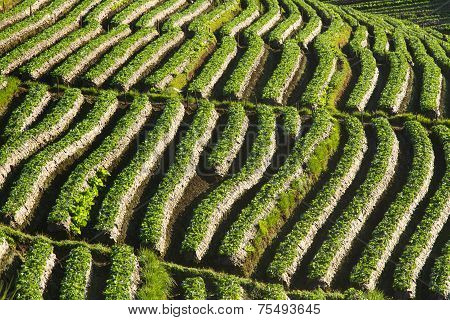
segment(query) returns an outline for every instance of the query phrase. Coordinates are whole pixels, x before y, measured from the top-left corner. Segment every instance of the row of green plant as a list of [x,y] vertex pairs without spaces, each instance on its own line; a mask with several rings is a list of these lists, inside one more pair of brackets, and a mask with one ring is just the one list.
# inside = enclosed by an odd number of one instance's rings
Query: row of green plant
[[336,205],[340,195],[345,191],[351,181],[347,181],[355,175],[354,170],[355,164],[358,168],[362,160],[362,156],[367,148],[367,141],[362,123],[357,119],[353,117],[347,117],[345,121],[344,127],[348,137],[341,156],[330,177],[326,183],[320,190],[312,201],[308,208],[301,216],[289,233],[282,241],[277,249],[274,257],[267,270],[267,275],[271,278],[278,281],[284,281],[288,283],[295,272],[297,266],[312,242],[312,239],[321,225],[325,222],[327,217],[332,211]]
[[[121,69],[119,71],[112,79],[112,84],[122,89],[126,90],[137,81],[148,73],[149,69],[157,63],[159,59],[154,58],[158,57],[162,51],[174,46],[184,35],[183,31],[181,29],[177,28],[164,33],[154,41],[149,44],[141,51]],[[166,47],[169,43],[169,48]],[[132,81],[129,79],[135,79]]]
[[437,257],[432,268],[431,275],[430,287],[430,291],[436,295],[448,299],[450,295],[450,291],[449,284],[448,280],[450,276],[450,241],[447,242],[441,252],[439,257]]
[[373,30],[373,34],[374,40],[372,50],[376,58],[380,61],[385,61],[386,57],[387,54],[390,48],[389,47],[389,41],[388,36],[385,29],[384,29],[380,27],[374,27]]
[[301,119],[300,114],[297,108],[290,106],[283,106],[282,108],[283,120],[283,129],[284,131],[288,136],[296,138],[300,133],[301,125]]
[[195,93],[203,93],[204,96],[209,95],[209,92],[222,74],[228,63],[231,57],[235,57],[237,50],[237,42],[234,37],[224,36],[221,41],[219,46],[197,76],[193,80],[189,85],[188,92]]
[[361,225],[372,209],[372,203],[376,202],[382,194],[384,187],[390,180],[392,174],[389,169],[395,161],[396,157],[392,152],[395,152],[396,138],[395,134],[388,121],[382,118],[374,119],[373,123],[376,129],[377,149],[363,183],[358,188],[355,194],[350,202],[336,221],[328,233],[325,240],[309,265],[308,278],[313,281],[320,281],[328,276],[331,269],[336,269],[341,261],[334,261],[336,258],[343,259],[336,254],[347,250],[346,243],[353,241],[354,229]]
[[389,74],[385,85],[378,101],[378,107],[390,112],[397,113],[400,107],[404,97],[405,87],[408,86],[408,82],[410,70],[410,66],[407,59],[404,54],[397,52],[391,52],[387,54],[387,59],[389,63]]
[[[16,283],[16,293],[15,298],[21,300],[42,300],[45,287],[41,287],[41,285],[46,285],[49,275],[45,275],[45,273],[52,270],[45,270],[49,265],[51,269],[54,263],[48,265],[48,261],[55,258],[52,258],[53,252],[53,246],[48,242],[41,240],[36,240],[29,249],[26,254],[22,265],[19,271]],[[46,277],[45,281],[41,281]]]
[[419,67],[422,73],[421,76],[422,83],[420,93],[420,98],[419,102],[420,106],[420,110],[422,114],[430,116],[440,116],[440,104],[443,78],[441,70],[435,62],[433,58],[429,56],[426,49],[421,40],[416,37],[410,37],[408,40],[414,56],[414,61]]
[[238,279],[232,276],[225,277],[219,278],[216,282],[216,298],[220,300],[239,300],[243,299],[243,289],[240,285],[240,283]]
[[88,23],[101,23],[108,17],[124,7],[129,4],[133,0],[103,0],[87,15],[84,21]]
[[[199,261],[206,252],[204,246],[208,247],[212,237],[211,236],[216,230],[223,217],[230,209],[233,203],[236,202],[243,192],[256,184],[269,164],[275,148],[275,132],[276,121],[274,111],[269,107],[265,106],[261,106],[257,109],[258,115],[258,133],[246,162],[239,172],[223,182],[208,195],[194,210],[192,219],[186,233],[185,238],[182,244],[182,253],[193,254]],[[255,173],[258,179],[254,179]]]
[[247,206],[242,210],[237,219],[231,226],[227,232],[219,248],[219,253],[224,256],[231,258],[239,254],[239,250],[244,250],[247,244],[244,240],[248,241],[252,240],[245,236],[272,210],[280,194],[287,189],[296,177],[303,172],[303,164],[308,161],[310,156],[321,141],[327,138],[330,133],[333,126],[330,114],[324,108],[314,111],[313,125],[305,136],[295,143],[294,148],[283,165],[278,171],[268,182],[264,184],[260,190]]
[[205,300],[207,299],[207,295],[205,283],[202,277],[192,277],[190,278],[186,278],[186,279],[182,281],[181,286],[183,293],[183,298],[186,300]]
[[[241,136],[246,133],[241,130],[245,126],[248,119],[243,105],[239,103],[231,105],[228,109],[228,116],[227,123],[222,133],[218,142],[208,156],[208,165],[213,168],[219,167],[223,166],[225,161],[230,158],[230,152],[233,152],[234,148],[233,147],[236,142],[241,140]],[[235,155],[233,153],[232,157]]]
[[280,61],[263,89],[262,98],[271,102],[282,103],[285,92],[289,84],[294,76],[300,65],[300,62],[302,55],[300,48],[295,40],[287,40],[283,47]]
[[229,36],[233,37],[238,32],[249,23],[255,19],[260,15],[259,8],[260,3],[259,0],[245,0],[243,1],[246,5],[245,9],[235,18],[228,22],[220,29],[220,33],[221,37]]
[[121,24],[128,24],[139,17],[143,15],[145,12],[158,4],[160,0],[138,0],[129,2],[126,7],[121,10],[113,16],[110,22],[112,25],[117,26]]
[[331,157],[336,153],[340,143],[340,123],[334,118],[332,128],[326,138],[317,143],[312,153],[304,164],[302,171],[278,196],[273,207],[264,218],[260,220],[255,228],[255,234],[251,239],[245,249],[246,253],[245,261],[241,269],[245,275],[249,275],[254,271],[262,257],[267,247],[271,244],[273,239],[277,236],[286,221],[290,219],[296,208],[301,205],[307,195],[311,191],[318,181],[320,176],[327,171]]
[[377,68],[377,62],[369,48],[361,46],[362,42],[367,41],[368,32],[366,27],[361,26],[354,32],[354,37],[350,42],[350,48],[353,53],[360,61],[361,67],[361,71],[356,83],[346,102],[346,108],[350,110],[359,111],[364,109],[375,87],[379,72]]
[[[9,25],[21,20],[27,17],[30,13],[30,8],[32,12],[38,10],[48,2],[51,0],[23,0],[13,6],[7,10],[3,10],[0,14],[0,29],[2,29]],[[7,8],[7,3],[6,6]]]
[[293,0],[281,0],[284,9],[284,13],[288,15],[286,19],[285,19],[280,23],[269,33],[268,38],[269,43],[279,47],[293,32],[300,27],[302,19],[300,12],[297,6]]
[[108,32],[99,36],[85,45],[75,53],[71,55],[51,73],[53,77],[61,79],[65,82],[70,82],[76,76],[75,72],[79,69],[80,65],[85,66],[89,65],[91,61],[86,59],[94,52],[103,52],[112,46],[118,41],[132,32],[128,25],[121,25],[112,29]]
[[9,48],[16,43],[22,41],[31,34],[36,33],[39,29],[51,24],[54,20],[56,18],[66,11],[73,5],[80,0],[54,0],[47,6],[29,16],[25,19],[7,27],[0,31],[0,53],[4,53]]
[[111,263],[110,272],[106,282],[106,286],[103,293],[106,300],[130,300],[134,298],[139,280],[138,267],[138,260],[135,255],[132,247],[125,245],[117,245],[112,248],[111,255]]
[[84,0],[77,6],[73,10],[69,12],[65,18],[60,20],[46,29],[43,30],[35,36],[16,47],[0,58],[0,69],[3,74],[9,73],[19,66],[23,62],[32,58],[40,52],[53,44],[62,38],[74,29],[77,28],[80,20],[94,5],[100,1]]
[[168,0],[163,2],[154,8],[145,13],[137,22],[136,25],[138,27],[153,27],[161,21],[167,17],[170,16],[181,7],[186,4],[187,0]]
[[254,34],[261,36],[265,32],[281,18],[281,9],[279,4],[277,0],[264,0],[266,11],[262,16],[248,27],[244,32],[244,33],[247,38],[252,36]]
[[172,79],[177,75],[183,72],[186,67],[192,62],[202,58],[215,44],[216,40],[213,34],[202,32],[203,33],[198,33],[192,38],[186,41],[169,59],[169,60],[144,80],[147,86],[163,89],[168,84],[165,80],[168,78]]
[[240,5],[240,0],[230,0],[228,1],[224,1],[207,13],[199,16],[192,21],[189,25],[188,30],[194,33],[213,33],[226,23],[235,17],[236,14],[241,10]]
[[165,247],[160,242],[166,238],[165,230],[167,226],[165,222],[169,219],[172,213],[170,208],[176,205],[173,200],[174,194],[182,194],[187,186],[187,178],[188,182],[195,172],[195,166],[199,159],[199,153],[203,148],[206,143],[205,137],[209,136],[211,124],[217,119],[217,113],[213,104],[203,99],[199,104],[195,117],[189,129],[178,146],[174,162],[170,167],[168,171],[159,185],[156,192],[150,200],[141,227],[140,237],[143,243],[150,245],[157,248],[161,252],[158,247]]
[[[68,179],[63,186],[56,201],[55,205],[49,213],[47,221],[50,223],[61,224],[73,233],[80,234],[82,229],[86,226],[90,218],[90,212],[93,205],[98,194],[98,188],[103,186],[103,182],[107,177],[112,169],[113,163],[117,161],[129,146],[129,142],[137,135],[140,128],[144,125],[146,120],[150,113],[151,108],[147,96],[141,95],[136,97],[124,116],[117,122],[113,129],[97,148],[84,160],[73,169]],[[98,103],[113,104],[117,104],[116,95],[112,92],[104,90],[98,99]],[[105,167],[104,159],[116,159],[111,162]],[[95,179],[99,179],[98,183],[88,183],[91,178]]]
[[42,111],[49,101],[51,97],[50,93],[48,91],[48,85],[38,83],[34,83],[29,86],[27,94],[21,104],[13,110],[5,126],[2,134],[5,140],[10,137],[18,135],[27,129],[27,128]]
[[[77,113],[80,108],[83,98],[80,89],[67,89],[64,94],[50,112],[45,115],[39,123],[17,136],[12,137],[5,142],[0,148],[0,165],[3,169],[4,175],[9,173],[13,168],[19,164],[11,161],[13,155],[21,161],[31,155],[36,150],[57,137],[55,136],[66,129]],[[0,188],[5,180],[5,176],[0,176]],[[54,132],[48,137],[44,137],[48,131]]]
[[59,298],[62,300],[83,300],[87,298],[87,290],[89,285],[92,268],[92,255],[88,247],[79,246],[71,250],[66,261],[64,275],[60,287],[60,293]]
[[439,44],[439,42],[431,37],[424,35],[423,40],[428,49],[442,70],[444,70],[447,74],[450,73],[450,58],[446,53],[446,52],[443,47]]
[[441,125],[433,127],[433,133],[439,140],[444,152],[446,165],[444,174],[437,190],[431,198],[423,217],[410,238],[408,243],[400,257],[394,273],[393,288],[399,292],[406,292],[412,288],[417,280],[418,275],[426,259],[431,254],[431,245],[434,243],[448,216],[448,204],[450,197],[450,131],[448,127]]
[[301,98],[301,103],[303,106],[312,107],[324,106],[326,103],[326,89],[337,66],[338,54],[339,47],[348,42],[351,32],[351,27],[340,19],[334,18],[328,30],[318,36],[313,46],[318,59],[318,64],[314,72],[313,76],[308,83],[306,89]]
[[315,9],[308,4],[302,0],[294,0],[298,6],[302,8],[308,18],[306,23],[298,33],[293,37],[296,41],[306,47],[313,39],[316,35],[320,33],[322,26],[322,21]]
[[248,37],[248,46],[245,52],[234,69],[230,77],[226,82],[223,88],[223,94],[226,96],[232,96],[240,98],[253,72],[254,72],[258,65],[265,49],[264,48],[264,43],[263,39],[255,34],[250,34]]
[[[35,203],[40,197],[40,195],[45,189],[48,184],[48,179],[52,177],[52,172],[56,172],[59,168],[62,162],[74,162],[82,153],[80,148],[93,142],[93,138],[98,135],[117,109],[118,105],[109,103],[110,101],[105,99],[97,101],[87,115],[60,139],[56,142],[47,146],[41,151],[27,161],[14,183],[10,194],[7,201],[1,211],[8,216],[15,219],[17,214],[22,214],[29,215],[33,210],[33,206],[24,206],[31,201]],[[68,149],[75,145],[76,147],[69,152]],[[47,179],[38,178],[44,174]],[[85,138],[86,134],[90,134],[90,138]]]
[[144,181],[148,179],[157,163],[159,148],[158,144],[166,140],[171,141],[175,132],[174,128],[178,127],[184,113],[184,106],[177,100],[167,101],[163,112],[157,121],[155,126],[148,134],[144,141],[139,144],[137,153],[130,162],[118,175],[115,179],[112,186],[108,191],[103,201],[95,227],[96,230],[101,232],[110,233],[117,224],[117,220],[121,214],[121,210],[124,210],[122,206],[125,202],[125,208],[131,211],[132,199],[127,199],[130,195],[130,191],[134,190],[136,181],[139,187]]
[[120,41],[114,48],[100,59],[83,77],[87,81],[98,86],[102,84],[106,79],[131,57],[133,53],[141,47],[145,45],[158,35],[157,31],[153,28],[142,28]]
[[170,29],[182,27],[186,23],[200,14],[204,11],[208,9],[211,4],[211,0],[197,0],[192,3],[185,9],[181,11],[176,12],[169,17],[164,23],[161,29],[164,32],[168,32]]
[[405,128],[412,146],[413,152],[412,166],[408,171],[407,181],[395,198],[372,233],[371,237],[357,263],[353,269],[350,278],[353,283],[361,287],[365,287],[374,286],[388,258],[391,254],[394,246],[398,241],[408,222],[415,208],[424,196],[428,188],[431,178],[433,172],[434,160],[433,148],[426,129],[417,122],[405,122]]
[[28,76],[34,79],[37,79],[58,63],[65,59],[70,54],[87,42],[102,32],[102,26],[97,23],[91,23],[86,26],[76,30],[65,37],[60,41],[29,61],[29,62],[19,68],[20,73]]

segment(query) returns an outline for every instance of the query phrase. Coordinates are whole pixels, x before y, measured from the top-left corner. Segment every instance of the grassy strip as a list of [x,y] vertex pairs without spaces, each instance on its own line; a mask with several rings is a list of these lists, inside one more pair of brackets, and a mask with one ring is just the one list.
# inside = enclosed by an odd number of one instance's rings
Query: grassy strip
[[19,79],[11,77],[6,77],[0,76],[0,118],[6,113],[9,105],[12,100],[18,91],[20,86],[21,82]]

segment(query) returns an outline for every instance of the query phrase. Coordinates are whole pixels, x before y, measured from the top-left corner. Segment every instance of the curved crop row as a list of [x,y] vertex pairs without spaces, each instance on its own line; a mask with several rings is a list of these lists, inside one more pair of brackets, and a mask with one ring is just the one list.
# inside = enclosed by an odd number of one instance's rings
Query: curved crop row
[[351,28],[340,19],[333,19],[330,26],[327,31],[319,35],[314,43],[314,48],[319,61],[313,76],[309,82],[306,89],[301,98],[302,105],[312,107],[317,107],[325,104],[326,96],[326,90],[336,70],[338,59],[337,50],[339,50],[339,46],[347,42],[350,36]]
[[344,258],[348,253],[352,243],[381,196],[385,191],[393,176],[398,157],[398,141],[393,130],[385,119],[381,118],[373,120],[376,128],[377,142],[377,150],[374,157],[371,162],[371,166],[365,178],[364,182],[360,185],[351,201],[344,210],[328,233],[326,240],[322,245],[310,264],[308,274],[308,278],[324,286],[329,286]]
[[16,108],[12,112],[4,128],[3,137],[7,138],[18,135],[24,131],[31,125],[47,105],[52,98],[47,85],[38,83],[33,83],[30,87],[22,103]]
[[285,8],[285,11],[288,15],[287,19],[278,24],[270,33],[268,37],[268,42],[277,46],[281,46],[291,35],[294,32],[301,26],[302,22],[302,17],[298,8],[293,0],[283,0],[281,1]]
[[124,39],[118,44],[87,72],[83,78],[95,86],[100,86],[122,65],[139,49],[155,38],[158,34],[155,29],[147,28],[141,28],[130,36]]
[[41,240],[36,240],[32,245],[25,257],[25,261],[19,272],[16,283],[16,293],[15,298],[21,300],[41,300],[48,281],[49,279],[56,261],[56,256],[53,252],[53,246],[48,242]]
[[106,282],[106,287],[104,291],[105,300],[132,300],[136,292],[139,282],[139,266],[137,257],[135,256],[132,248],[125,245],[113,246],[111,254],[111,267],[110,274]]
[[263,89],[262,95],[263,99],[280,104],[282,104],[284,99],[286,98],[286,92],[288,88],[300,66],[300,62],[302,58],[301,50],[296,41],[292,40],[288,40],[283,47],[280,61]]
[[408,38],[414,57],[414,62],[418,64],[422,72],[422,81],[420,97],[420,112],[427,116],[431,115],[438,116],[440,115],[440,104],[443,81],[443,76],[440,69],[435,63],[433,58],[428,55],[425,47],[419,39],[415,37]]
[[[377,67],[377,63],[371,51],[366,48],[368,32],[365,27],[359,27],[355,33],[354,37],[350,43],[350,47],[354,55],[359,58],[361,65],[361,72],[355,85],[346,103],[346,108],[360,111],[364,110],[376,86],[379,75],[379,71]],[[359,34],[359,37],[356,35]]]
[[87,298],[87,291],[90,281],[92,269],[92,256],[90,250],[86,247],[80,246],[71,250],[67,258],[64,276],[61,283],[60,290],[60,294],[59,298],[62,300],[83,300]]
[[42,8],[42,7],[51,0],[24,0],[19,3],[12,8],[5,12],[0,13],[0,30],[4,29],[4,28],[21,20],[27,17],[32,13]]
[[233,71],[230,77],[226,82],[223,88],[223,94],[226,96],[232,96],[238,99],[242,99],[245,90],[250,80],[253,73],[255,72],[263,57],[265,52],[264,42],[261,37],[253,34],[248,37],[248,47],[244,54],[239,61],[238,65]]
[[381,61],[384,61],[387,54],[388,54],[390,47],[389,41],[386,32],[383,28],[379,27],[374,27],[373,29],[373,33],[374,41],[372,50],[376,58]]
[[86,17],[84,21],[88,23],[101,23],[107,18],[130,3],[133,0],[104,0],[94,8]]
[[162,31],[166,32],[174,28],[179,28],[181,27],[201,14],[208,9],[211,5],[212,0],[197,0],[191,4],[184,10],[173,14],[167,19],[162,28]]
[[220,33],[222,37],[227,36],[233,37],[239,32],[243,29],[249,26],[254,20],[260,16],[259,5],[259,0],[245,0],[246,7],[236,18],[231,20],[220,29]]
[[74,54],[70,56],[59,66],[52,72],[52,76],[59,78],[66,83],[70,83],[87,67],[97,58],[123,38],[127,36],[131,33],[131,29],[125,25],[121,25],[89,42]]
[[406,57],[402,53],[392,52],[387,55],[389,63],[390,69],[386,84],[382,91],[378,104],[379,107],[394,113],[398,112],[404,99],[405,99],[411,74],[411,69]]
[[57,64],[64,60],[68,56],[86,43],[100,34],[103,30],[101,25],[97,23],[92,23],[75,31],[64,38],[60,41],[31,60],[19,69],[22,74],[25,74],[33,79],[38,79],[46,73]]
[[293,0],[306,12],[307,18],[308,16],[308,21],[304,27],[296,34],[294,38],[298,43],[304,45],[302,46],[306,48],[309,44],[320,32],[322,28],[322,21],[316,12],[312,7],[302,0]]
[[450,214],[450,131],[446,126],[440,126],[433,127],[434,134],[438,136],[444,151],[446,163],[445,173],[441,181],[438,189],[431,199],[419,224],[415,230],[400,258],[395,270],[393,286],[395,290],[403,295],[411,298],[415,297],[416,285],[420,272],[430,254],[434,243]]
[[247,254],[245,249],[248,243],[255,234],[255,227],[274,207],[277,199],[282,192],[289,188],[292,182],[302,175],[303,171],[303,165],[309,158],[318,144],[322,141],[326,139],[331,132],[333,126],[331,117],[326,110],[316,110],[314,116],[314,120],[313,125],[305,136],[296,142],[293,150],[277,173],[266,183],[252,200],[243,210],[227,232],[220,246],[219,251],[221,255],[226,257],[235,265],[239,265],[243,263]]
[[[82,229],[87,225],[91,208],[98,194],[98,185],[92,185],[91,180],[111,172],[138,133],[144,125],[152,110],[152,108],[146,96],[142,95],[136,97],[126,114],[118,121],[114,128],[97,148],[84,160],[74,168],[65,184],[64,184],[53,208],[49,213],[48,220],[49,224],[57,224],[68,232],[80,234]],[[104,96],[99,97],[99,100],[103,100],[108,103],[117,104],[117,100],[115,100],[115,94],[106,91]]]
[[228,121],[224,130],[218,142],[208,157],[208,163],[210,167],[214,168],[215,172],[221,176],[225,176],[234,158],[244,142],[245,136],[249,123],[243,104],[234,104],[229,107],[228,116]]
[[211,33],[197,33],[194,37],[188,40],[176,51],[174,55],[169,58],[169,60],[160,67],[145,80],[145,84],[148,86],[160,89],[166,88],[174,78],[194,66],[195,67],[212,49],[216,43],[215,35]]
[[283,127],[285,134],[286,134],[291,137],[296,138],[300,135],[301,125],[301,118],[297,108],[290,106],[283,106],[282,111],[284,120],[283,123]]
[[0,58],[0,69],[2,74],[8,74],[18,67],[58,41],[69,33],[78,28],[81,18],[94,6],[102,0],[85,0],[76,7],[63,19],[57,22],[48,28],[42,31],[32,38],[23,43],[7,53],[7,54]]
[[240,10],[240,0],[228,0],[230,1],[225,1],[220,4],[207,13],[199,16],[192,21],[189,26],[188,30],[193,33],[213,33],[223,25],[233,18]]
[[418,204],[424,197],[428,189],[433,172],[434,158],[432,145],[427,133],[426,129],[416,122],[406,122],[405,127],[412,144],[413,152],[412,166],[408,173],[407,181],[400,192],[395,196],[395,200],[391,203],[389,208],[373,232],[370,239],[352,272],[350,278],[352,282],[369,290],[375,289],[376,284],[386,263]]
[[158,4],[161,0],[137,0],[130,3],[123,9],[113,16],[111,20],[111,25],[117,26],[121,24],[126,25],[130,24],[133,21],[141,16],[146,12]]
[[157,121],[155,126],[144,141],[138,147],[138,151],[136,155],[121,173],[117,177],[114,181],[113,185],[106,195],[101,207],[95,228],[98,231],[106,233],[112,240],[117,242],[127,218],[130,214],[141,194],[146,183],[149,179],[168,144],[172,141],[183,118],[184,114],[184,106],[177,100],[166,103],[163,113]]
[[262,106],[257,108],[259,117],[259,130],[251,151],[243,168],[236,174],[224,181],[207,196],[194,210],[193,217],[187,230],[185,238],[182,244],[182,252],[190,255],[197,260],[201,260],[208,248],[212,238],[220,223],[237,200],[260,180],[270,163],[276,147],[275,135],[276,127],[276,121],[272,108]]
[[193,93],[199,93],[204,98],[209,96],[214,86],[220,78],[231,61],[237,55],[237,41],[232,37],[226,36],[223,37],[219,46],[210,59],[205,65],[202,70],[189,85],[189,91]]
[[272,28],[281,18],[281,9],[279,5],[277,0],[264,0],[265,6],[267,9],[266,13],[253,23],[246,29],[244,33],[248,38],[253,34],[257,34],[255,35],[261,36]]
[[81,0],[54,0],[47,6],[27,18],[0,31],[0,53],[3,53],[15,45],[23,41],[30,36],[37,33],[41,29],[52,24],[60,16],[65,13],[75,4]]
[[153,27],[163,19],[170,15],[181,7],[186,4],[187,0],[167,0],[162,3],[158,6],[146,13],[137,21],[136,26],[139,27]]
[[219,278],[216,282],[216,291],[217,299],[222,300],[239,300],[244,299],[244,291],[240,284],[238,280],[230,276],[224,277]]
[[79,89],[67,89],[62,97],[51,111],[34,127],[26,131],[19,135],[9,139],[0,147],[0,189],[3,185],[7,177],[14,167],[18,167],[19,163],[33,154],[37,150],[53,140],[67,128],[80,109],[84,99]]
[[431,273],[430,290],[433,293],[437,296],[445,299],[449,299],[450,295],[450,284],[449,280],[450,276],[450,241],[448,241],[442,250],[441,255],[436,259]]
[[161,254],[164,254],[168,244],[169,222],[173,215],[174,209],[181,198],[190,181],[195,174],[200,155],[210,138],[213,129],[218,118],[218,114],[213,104],[203,100],[200,103],[195,117],[188,131],[179,144],[177,153],[174,162],[170,167],[159,186],[156,192],[150,201],[141,228],[141,238],[142,242],[150,245]]
[[346,118],[344,127],[348,135],[348,140],[344,148],[343,153],[330,178],[315,197],[306,212],[302,214],[300,219],[279,246],[276,251],[275,257],[267,270],[267,275],[273,279],[284,282],[289,285],[291,279],[303,257],[310,247],[318,230],[322,227],[355,177],[367,149],[367,141],[363,126],[360,121],[352,117]]
[[95,139],[106,125],[118,107],[118,103],[113,103],[108,99],[100,99],[94,106],[83,120],[80,122],[62,138],[53,144],[48,145],[40,152],[31,158],[25,165],[14,184],[7,201],[1,210],[13,226],[20,227],[26,223],[38,205],[44,191],[49,187],[50,183],[54,178],[64,167],[69,165],[82,155],[85,149],[92,144]]
[[149,72],[149,70],[161,60],[167,52],[183,40],[184,34],[181,29],[175,29],[163,34],[154,41],[148,45],[141,51],[124,67],[113,77],[112,82],[115,86],[123,90],[127,91],[136,83]]

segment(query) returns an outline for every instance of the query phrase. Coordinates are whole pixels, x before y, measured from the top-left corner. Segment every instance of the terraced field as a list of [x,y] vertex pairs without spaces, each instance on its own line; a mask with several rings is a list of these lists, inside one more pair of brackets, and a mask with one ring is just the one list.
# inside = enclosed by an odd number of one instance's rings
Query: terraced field
[[450,41],[445,34],[406,21],[313,0],[184,1],[180,0],[25,0],[0,16],[0,271],[2,282],[11,286],[10,298],[25,299],[286,299],[449,298],[450,130]]

